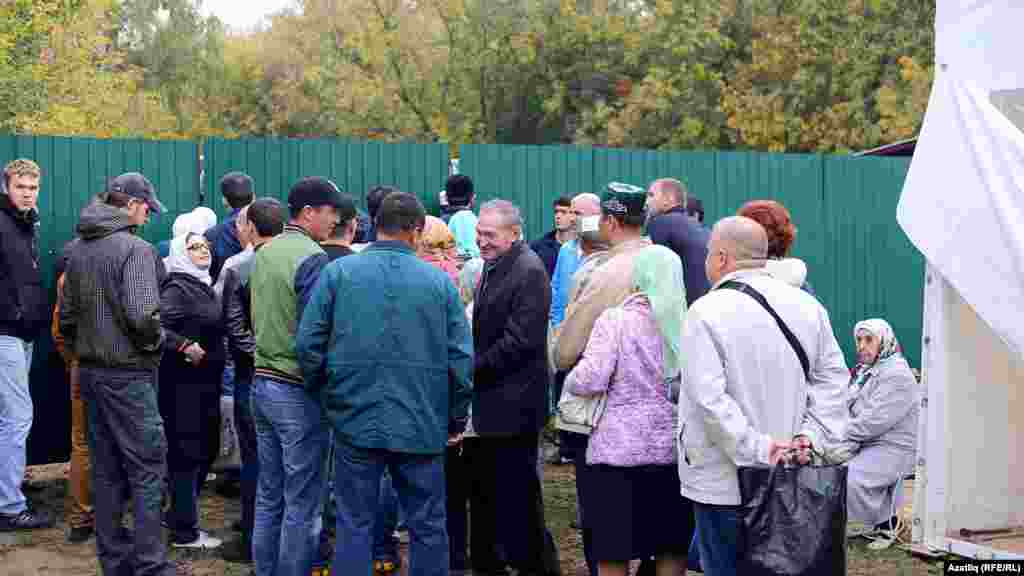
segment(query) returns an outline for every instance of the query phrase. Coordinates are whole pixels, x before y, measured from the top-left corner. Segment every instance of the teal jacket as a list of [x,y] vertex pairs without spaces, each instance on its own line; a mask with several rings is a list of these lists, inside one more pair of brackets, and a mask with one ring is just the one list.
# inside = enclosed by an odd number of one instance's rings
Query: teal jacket
[[325,267],[302,316],[296,339],[296,349],[307,389],[318,400],[337,434],[346,442],[357,447],[420,454],[443,454],[449,434],[463,431],[472,394],[473,353],[470,329],[456,288],[446,273],[417,257],[411,248],[401,242],[377,241],[358,254],[336,260]]

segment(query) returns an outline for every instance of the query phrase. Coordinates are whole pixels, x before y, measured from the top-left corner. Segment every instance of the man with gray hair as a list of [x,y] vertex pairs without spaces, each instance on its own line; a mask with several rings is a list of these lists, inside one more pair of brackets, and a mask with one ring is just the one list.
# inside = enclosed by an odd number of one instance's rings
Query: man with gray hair
[[677,179],[663,178],[654,181],[647,190],[647,233],[654,244],[666,246],[678,255],[683,264],[685,285],[688,305],[692,305],[697,299],[707,293],[710,287],[703,266],[706,257],[709,233],[703,225],[688,216],[687,207],[690,195],[684,184]]
[[472,496],[471,555],[474,572],[502,573],[505,563],[495,555],[498,548],[504,549],[505,561],[522,574],[543,575],[555,570],[546,554],[543,504],[537,468],[539,436],[547,418],[549,374],[546,352],[546,341],[551,295],[547,272],[541,259],[521,240],[522,224],[518,208],[506,200],[494,200],[482,205],[476,229],[478,246],[485,265],[472,312],[474,350],[473,429],[479,436],[474,456],[478,484]]
[[592,193],[580,193],[571,200],[571,209],[575,218],[576,238],[567,242],[560,248],[552,279],[552,303],[550,315],[551,327],[556,328],[563,320],[570,290],[573,284],[573,277],[585,257],[597,251],[597,246],[601,244],[599,230],[600,212],[600,197]]
[[[737,467],[772,466],[782,458],[795,458],[803,464],[809,461],[811,450],[828,453],[842,440],[847,420],[844,390],[850,376],[825,309],[812,296],[771,276],[763,267],[767,257],[767,234],[757,222],[743,217],[728,217],[713,228],[705,268],[714,288],[690,308],[683,329],[682,349],[685,356],[679,412],[679,470],[683,495],[694,502],[701,562],[708,576],[731,576],[738,573],[738,511],[741,504]],[[786,325],[806,355],[809,366],[806,374],[795,344],[790,343],[781,326]]]

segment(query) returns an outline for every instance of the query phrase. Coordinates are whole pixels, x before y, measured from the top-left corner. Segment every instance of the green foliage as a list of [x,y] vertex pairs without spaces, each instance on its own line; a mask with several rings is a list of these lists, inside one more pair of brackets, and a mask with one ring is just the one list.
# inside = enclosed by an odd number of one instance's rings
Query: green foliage
[[889,0],[329,0],[306,0],[272,18],[262,30],[229,33],[216,18],[203,17],[195,0],[7,0],[0,9],[0,130],[79,134],[181,137],[261,135],[353,137],[470,143],[569,143],[648,148],[749,148],[785,151],[838,151],[866,148],[915,134],[922,120],[932,77],[934,0],[912,3]]

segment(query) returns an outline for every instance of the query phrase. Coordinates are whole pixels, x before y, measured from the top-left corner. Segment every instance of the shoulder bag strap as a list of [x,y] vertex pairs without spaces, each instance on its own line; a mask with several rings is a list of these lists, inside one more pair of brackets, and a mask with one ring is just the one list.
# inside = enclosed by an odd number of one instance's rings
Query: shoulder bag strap
[[749,296],[759,303],[774,319],[785,337],[796,354],[800,362],[807,381],[810,382],[810,365],[807,354],[798,339],[792,332],[774,309],[770,305],[762,294],[748,284],[730,280],[719,286],[718,289],[730,289],[739,291]]

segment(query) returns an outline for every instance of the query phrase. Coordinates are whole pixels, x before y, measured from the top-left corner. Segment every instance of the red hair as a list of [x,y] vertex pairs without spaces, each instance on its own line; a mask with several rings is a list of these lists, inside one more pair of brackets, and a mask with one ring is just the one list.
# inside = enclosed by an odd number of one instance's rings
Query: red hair
[[745,203],[736,214],[757,221],[766,230],[768,241],[768,257],[773,258],[780,258],[786,256],[795,238],[797,229],[792,223],[789,211],[781,204],[773,200],[756,200]]

